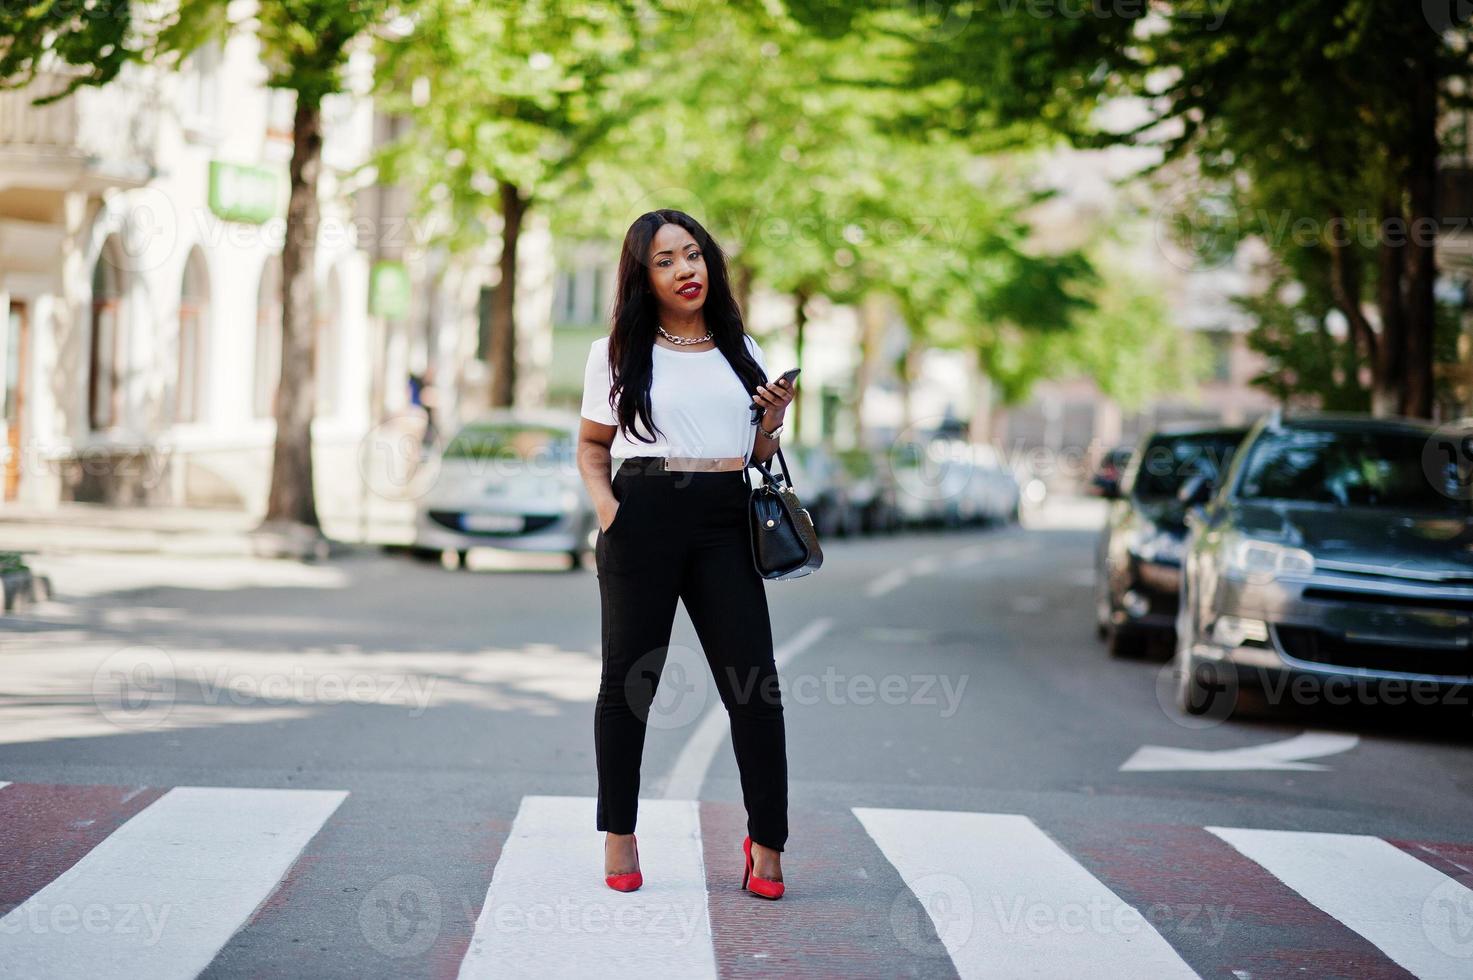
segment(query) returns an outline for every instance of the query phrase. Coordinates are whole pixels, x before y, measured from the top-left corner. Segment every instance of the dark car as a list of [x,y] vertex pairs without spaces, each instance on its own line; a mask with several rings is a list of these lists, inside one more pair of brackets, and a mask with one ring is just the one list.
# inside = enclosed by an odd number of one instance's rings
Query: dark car
[[1106,451],[1101,458],[1098,466],[1085,489],[1089,495],[1110,498],[1119,494],[1123,476],[1130,463],[1134,450],[1128,446],[1118,446]]
[[1117,486],[1105,486],[1105,494],[1111,501],[1107,522],[1098,544],[1096,559],[1096,629],[1113,656],[1138,655],[1153,646],[1168,651],[1176,622],[1181,561],[1187,532],[1185,514],[1189,502],[1180,497],[1185,486],[1200,495],[1213,485],[1246,433],[1246,428],[1175,427],[1150,434],[1126,468]]
[[1391,700],[1386,682],[1395,681],[1404,700],[1413,683],[1439,696],[1473,679],[1473,514],[1458,453],[1441,451],[1434,427],[1409,420],[1323,415],[1287,420],[1274,417],[1258,423],[1241,448],[1215,497],[1188,517],[1192,528],[1184,572],[1175,667],[1177,703],[1188,714],[1230,710],[1240,684],[1299,691],[1301,678],[1328,697],[1335,686]]

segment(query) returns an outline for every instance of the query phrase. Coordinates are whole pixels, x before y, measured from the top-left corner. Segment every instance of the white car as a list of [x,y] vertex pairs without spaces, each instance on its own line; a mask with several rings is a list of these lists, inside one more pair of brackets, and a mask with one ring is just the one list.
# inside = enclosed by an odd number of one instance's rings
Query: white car
[[578,418],[568,413],[504,410],[484,414],[460,428],[445,446],[434,483],[418,503],[413,553],[418,557],[438,559],[444,550],[458,551],[464,565],[465,554],[471,547],[490,547],[521,551],[566,553],[574,568],[581,566],[598,523],[576,465]]

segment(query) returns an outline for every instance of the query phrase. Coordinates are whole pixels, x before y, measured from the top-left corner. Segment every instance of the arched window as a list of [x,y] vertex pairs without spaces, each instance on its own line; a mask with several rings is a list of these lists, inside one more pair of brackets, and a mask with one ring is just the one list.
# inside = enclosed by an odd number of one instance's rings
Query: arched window
[[115,233],[106,239],[94,266],[92,278],[92,296],[89,328],[88,423],[91,430],[100,431],[120,424],[126,341],[124,279],[120,262],[121,249]]
[[179,422],[196,422],[202,419],[207,357],[206,339],[208,334],[210,292],[207,267],[202,253],[196,245],[187,260],[181,286],[178,329],[178,366],[174,399],[174,419]]
[[283,322],[281,261],[278,254],[268,257],[263,268],[258,289],[253,384],[253,410],[256,417],[273,417],[275,413],[275,397],[280,378]]
[[316,313],[316,327],[314,369],[316,392],[315,416],[332,417],[338,410],[341,332],[341,286],[337,268],[329,270],[325,291],[318,297]]

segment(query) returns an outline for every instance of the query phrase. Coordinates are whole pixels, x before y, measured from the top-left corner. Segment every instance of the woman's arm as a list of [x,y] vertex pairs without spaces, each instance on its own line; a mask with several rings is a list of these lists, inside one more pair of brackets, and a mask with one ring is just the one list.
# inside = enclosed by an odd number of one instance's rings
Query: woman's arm
[[618,499],[612,493],[611,444],[617,432],[617,426],[601,424],[585,417],[580,420],[577,449],[577,466],[597,515],[601,529],[607,528],[612,522],[619,505]]
[[771,438],[765,434],[784,422],[787,405],[794,399],[795,391],[787,381],[780,378],[776,381],[763,384],[754,393],[754,400],[765,408],[765,412],[758,420],[752,453],[752,461],[766,463],[774,456],[781,437]]

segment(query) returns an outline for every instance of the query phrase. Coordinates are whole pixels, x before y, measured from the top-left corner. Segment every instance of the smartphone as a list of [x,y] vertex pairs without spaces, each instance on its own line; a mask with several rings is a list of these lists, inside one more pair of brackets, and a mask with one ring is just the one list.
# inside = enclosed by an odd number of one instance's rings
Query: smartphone
[[[776,379],[786,381],[790,387],[799,374],[801,370],[800,368],[794,368],[785,372]],[[765,406],[761,406],[755,400],[751,403],[750,407],[757,412],[759,418],[765,411]],[[776,382],[768,382],[770,384]]]

